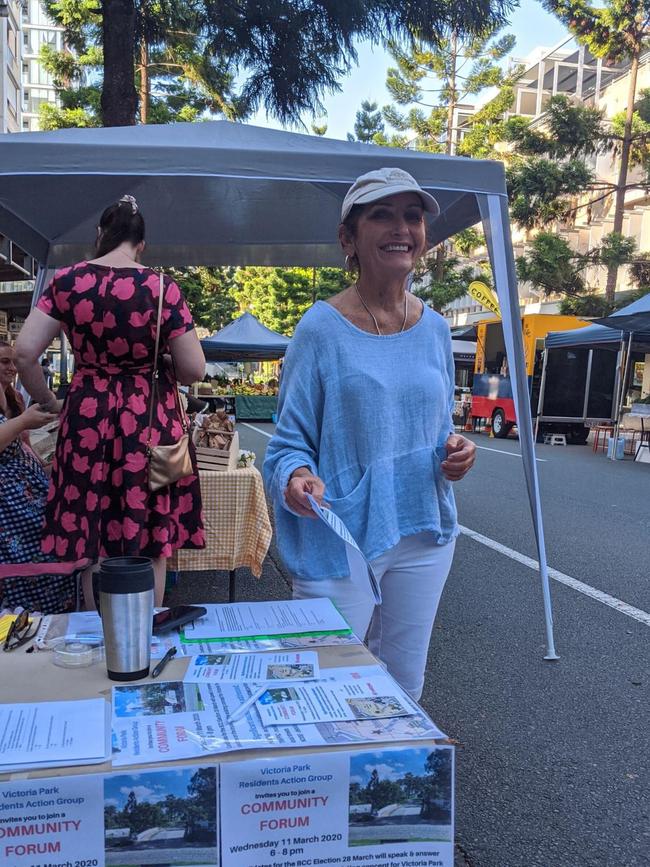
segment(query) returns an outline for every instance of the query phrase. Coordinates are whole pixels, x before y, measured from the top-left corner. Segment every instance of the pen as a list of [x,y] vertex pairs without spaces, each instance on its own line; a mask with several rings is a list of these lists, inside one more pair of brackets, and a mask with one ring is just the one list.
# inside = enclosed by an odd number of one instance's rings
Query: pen
[[154,678],[158,676],[163,670],[169,661],[175,656],[177,651],[176,647],[171,647],[162,658],[154,668],[151,673],[151,677]]
[[229,716],[226,722],[229,724],[241,719],[246,713],[264,693],[269,688],[270,684],[266,684],[255,691],[254,691],[252,695]]
[[308,679],[297,681],[295,679],[287,680],[278,680],[268,681],[251,695],[244,703],[234,710],[227,719],[225,723],[229,724],[242,718],[246,713],[269,688],[281,686],[298,686],[318,680],[318,678],[308,678]]

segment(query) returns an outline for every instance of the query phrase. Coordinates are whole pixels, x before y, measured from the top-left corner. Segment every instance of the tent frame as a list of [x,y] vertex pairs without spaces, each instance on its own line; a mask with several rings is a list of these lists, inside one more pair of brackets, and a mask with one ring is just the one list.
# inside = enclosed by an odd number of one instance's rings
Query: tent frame
[[[519,307],[519,297],[510,230],[504,168],[503,163],[397,150],[218,121],[199,124],[141,125],[136,127],[62,130],[46,133],[0,135],[0,233],[11,238],[45,267],[68,264],[86,257],[100,211],[125,192],[135,195],[146,218],[149,239],[145,260],[158,266],[216,264],[342,266],[336,232],[341,202],[352,181],[363,172],[394,165],[407,171],[440,201],[440,213],[430,226],[429,237],[432,245],[482,221],[502,316],[504,339],[513,388],[522,459],[537,548],[545,620],[547,661],[557,659],[554,643],[549,579]],[[42,288],[46,278],[41,272],[37,283]]]

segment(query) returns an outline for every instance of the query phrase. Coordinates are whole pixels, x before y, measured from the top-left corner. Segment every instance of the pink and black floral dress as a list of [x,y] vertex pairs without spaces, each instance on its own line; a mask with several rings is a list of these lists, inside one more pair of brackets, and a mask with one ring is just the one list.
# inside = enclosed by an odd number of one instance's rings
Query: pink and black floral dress
[[[168,557],[177,548],[201,548],[205,546],[198,473],[153,493],[149,490],[147,454],[148,414],[160,279],[159,273],[149,269],[117,268],[83,262],[57,272],[38,303],[39,310],[60,321],[75,355],[75,372],[65,400],[46,507],[42,545],[43,554],[62,560],[137,555]],[[171,374],[161,364],[151,444],[172,444],[182,433]],[[165,275],[160,353],[169,352],[169,342],[194,327],[189,309],[176,283]]]

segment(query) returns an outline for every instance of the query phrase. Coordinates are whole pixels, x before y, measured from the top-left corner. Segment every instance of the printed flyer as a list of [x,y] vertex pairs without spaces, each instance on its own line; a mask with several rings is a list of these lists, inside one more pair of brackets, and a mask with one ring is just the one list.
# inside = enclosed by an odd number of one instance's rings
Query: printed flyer
[[101,830],[103,826],[102,804],[103,798],[103,778],[99,775],[25,780],[0,783],[0,863],[5,867],[46,867],[50,865],[79,864],[88,867],[104,867],[104,848]]
[[184,682],[206,682],[239,683],[243,682],[256,683],[279,681],[297,681],[318,679],[320,671],[317,653],[312,651],[300,652],[264,654],[232,654],[228,653],[200,654],[193,657],[184,678]]
[[218,867],[220,860],[218,829],[218,772],[216,767],[191,766],[149,771],[0,783],[0,864],[4,867],[145,867],[152,865],[171,867]]
[[361,863],[381,867],[453,867],[454,791],[453,747],[430,744],[312,755],[224,764],[221,768],[221,790],[229,794],[221,800],[222,864],[231,867],[307,867]]
[[[112,767],[200,757],[210,754],[254,748],[317,746],[328,744],[351,744],[409,739],[434,739],[446,737],[418,705],[403,692],[398,698],[411,716],[322,722],[316,724],[263,726],[257,708],[252,706],[241,719],[228,721],[256,693],[249,684],[189,683],[174,681],[119,686],[113,689]],[[346,680],[385,676],[385,670],[379,665],[351,668],[321,669],[321,680]]]
[[257,698],[256,707],[264,726],[329,722],[333,721],[378,719],[408,716],[413,710],[399,699],[401,691],[390,677],[373,676],[365,679],[330,684],[325,682],[289,685],[270,686]]

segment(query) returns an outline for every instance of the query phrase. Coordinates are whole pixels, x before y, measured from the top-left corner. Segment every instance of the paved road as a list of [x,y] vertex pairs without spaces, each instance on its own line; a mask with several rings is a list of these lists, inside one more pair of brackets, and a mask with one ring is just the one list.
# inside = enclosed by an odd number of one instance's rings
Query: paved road
[[[648,513],[650,466],[608,461],[587,447],[537,447],[550,566],[642,612],[638,620],[554,580],[552,588],[557,648],[562,660],[545,663],[541,597],[537,574],[518,561],[462,535],[433,635],[423,704],[447,734],[457,739],[456,834],[459,863],[476,867],[636,867],[650,864],[650,760],[648,755],[650,658],[649,648],[650,568]],[[518,553],[536,556],[517,442],[476,437],[479,459],[473,473],[456,487],[461,524]],[[262,585],[243,579],[241,591],[252,598],[287,596],[286,577],[273,559],[268,559]],[[242,448],[253,448],[261,462],[272,424],[239,425]]]

